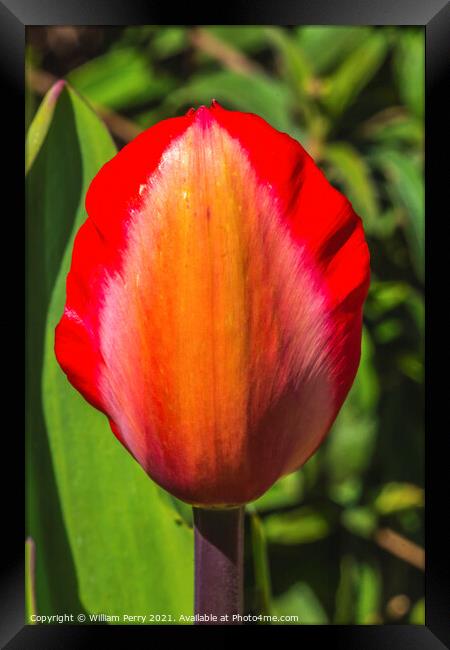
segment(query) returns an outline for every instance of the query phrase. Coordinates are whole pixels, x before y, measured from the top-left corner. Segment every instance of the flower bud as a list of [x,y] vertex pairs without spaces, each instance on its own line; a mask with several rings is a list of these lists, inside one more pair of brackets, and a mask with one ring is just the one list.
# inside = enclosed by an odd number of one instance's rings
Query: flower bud
[[87,219],[77,234],[67,285],[67,303],[56,333],[56,355],[70,382],[109,418],[113,432],[153,480],[176,496],[195,505],[221,507],[247,503],[263,494],[278,478],[302,466],[326,436],[352,384],[360,358],[362,308],[369,285],[369,257],[361,222],[346,198],[333,188],[300,144],[255,115],[225,110],[214,101],[211,108],[201,107],[183,117],[164,120],[137,137],[100,170],[90,186],[86,199]]

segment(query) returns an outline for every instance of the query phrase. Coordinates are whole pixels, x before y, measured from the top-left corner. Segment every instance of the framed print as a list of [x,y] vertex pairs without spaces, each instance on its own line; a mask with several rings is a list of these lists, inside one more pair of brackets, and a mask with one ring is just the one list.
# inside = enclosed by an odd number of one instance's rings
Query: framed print
[[[445,137],[449,129],[444,90],[449,67],[450,15],[444,0],[387,2],[246,3],[223,7],[223,15],[121,2],[82,4],[0,2],[5,171],[5,306],[8,324],[17,322],[18,265],[6,252],[25,249],[25,434],[22,438],[9,395],[4,401],[7,446],[2,587],[2,645],[7,648],[73,648],[119,638],[139,646],[162,634],[190,635],[196,627],[291,628],[301,642],[329,641],[346,648],[443,648],[449,645],[447,495],[445,435],[445,368],[431,371],[431,362],[444,364],[446,333],[436,306],[446,302],[438,280],[446,278],[443,228],[446,224]],[[17,370],[16,326],[6,330],[5,345]]]

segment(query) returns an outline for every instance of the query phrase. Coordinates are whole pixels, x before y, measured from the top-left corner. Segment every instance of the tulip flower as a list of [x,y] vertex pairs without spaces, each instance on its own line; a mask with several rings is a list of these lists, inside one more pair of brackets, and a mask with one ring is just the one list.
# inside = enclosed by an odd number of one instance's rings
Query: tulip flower
[[[301,467],[323,441],[339,411],[355,377],[360,357],[362,310],[369,283],[369,257],[361,222],[347,199],[332,187],[300,144],[255,115],[225,110],[214,101],[212,106],[189,111],[185,116],[164,120],[137,137],[102,168],[92,182],[85,201],[88,217],[75,238],[64,313],[56,331],[56,355],[71,384],[94,406],[106,414],[115,435],[153,480],[178,498],[203,509],[238,508],[262,495],[277,479]],[[199,542],[198,553],[208,553]],[[196,515],[200,528],[203,515]]]

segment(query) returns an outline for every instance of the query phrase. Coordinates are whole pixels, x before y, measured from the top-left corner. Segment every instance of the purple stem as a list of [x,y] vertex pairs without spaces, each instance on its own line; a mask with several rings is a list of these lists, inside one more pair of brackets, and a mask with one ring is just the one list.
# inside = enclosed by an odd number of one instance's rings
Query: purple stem
[[196,621],[197,624],[241,624],[233,616],[242,614],[243,604],[243,531],[244,507],[222,510],[213,510],[198,508],[194,508],[195,549],[195,614],[202,616],[216,616],[217,620],[211,620]]

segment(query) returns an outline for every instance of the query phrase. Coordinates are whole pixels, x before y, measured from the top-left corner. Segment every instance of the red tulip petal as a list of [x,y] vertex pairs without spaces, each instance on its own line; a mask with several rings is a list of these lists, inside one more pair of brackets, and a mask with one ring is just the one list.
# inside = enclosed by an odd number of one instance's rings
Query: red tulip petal
[[67,288],[67,308],[57,332],[57,355],[71,382],[109,417],[116,434],[144,468],[159,484],[191,503],[217,505],[243,503],[260,495],[281,475],[304,463],[328,430],[354,378],[359,358],[362,305],[368,286],[368,255],[360,222],[347,200],[332,188],[300,145],[253,115],[228,112],[215,104],[211,110],[203,108],[182,118],[163,122],[132,142],[98,173],[92,184],[86,201],[89,218],[77,237]]

